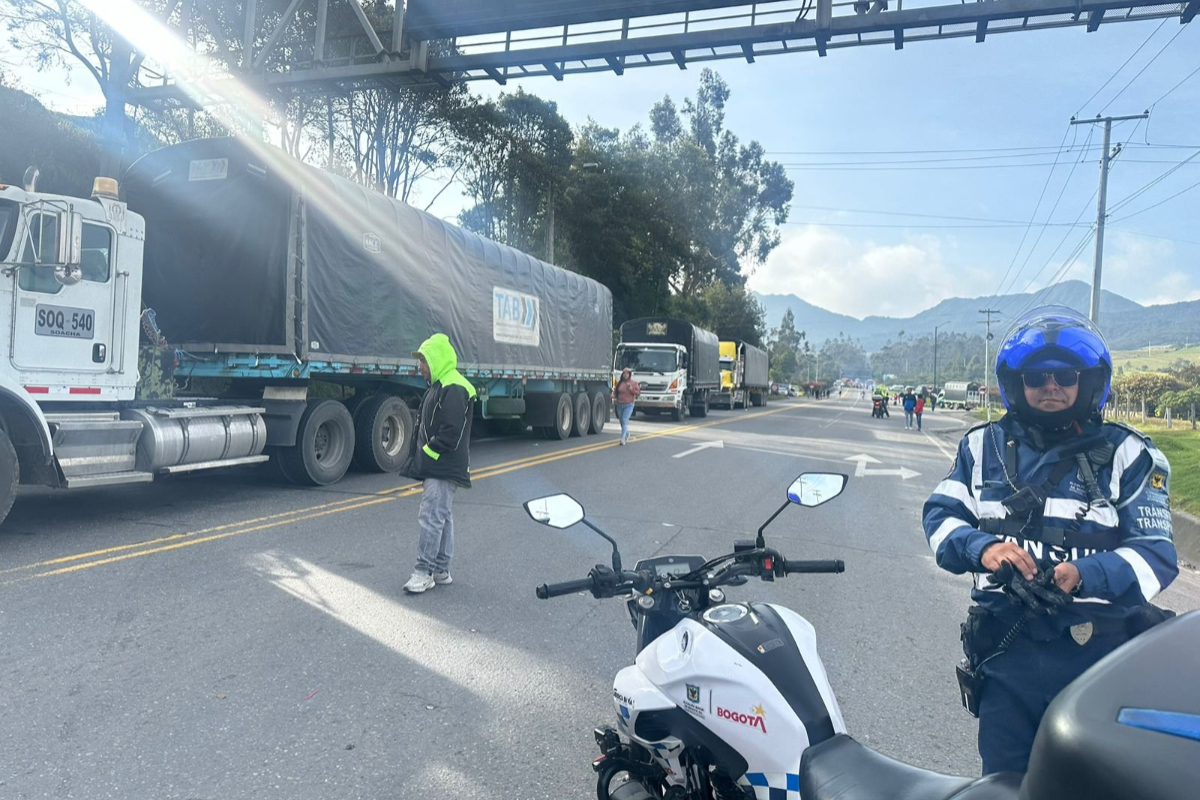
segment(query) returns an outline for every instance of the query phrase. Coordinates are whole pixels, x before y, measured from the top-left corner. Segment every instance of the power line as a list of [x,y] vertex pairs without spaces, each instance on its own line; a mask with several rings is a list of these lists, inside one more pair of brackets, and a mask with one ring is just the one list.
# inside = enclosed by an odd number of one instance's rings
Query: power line
[[1117,203],[1110,209],[1109,214],[1114,213],[1133,201],[1178,170],[1198,157],[1200,157],[1200,148],[1197,151],[1187,158],[1177,163],[1170,169],[1152,180]]
[[1174,194],[1152,205],[1119,218],[1113,221],[1123,221],[1146,212],[1164,204],[1197,187],[1200,186],[1200,182],[1197,182]]
[[[1038,279],[1049,266],[1060,249],[1064,245],[1074,229],[1068,229],[1058,244],[1052,251],[1050,255],[1042,266],[1028,282],[1019,294],[1026,294]],[[1099,190],[1096,188],[1088,199],[1077,216],[1075,222],[1077,223],[1089,209]],[[1004,304],[1005,311],[1011,302],[1011,300]]]
[[1125,61],[1080,107],[1075,113],[1077,117],[1087,105],[1101,93],[1149,42],[1162,28],[1166,23],[1168,19],[1164,19],[1160,24]]
[[949,149],[888,150],[865,151],[855,150],[819,151],[763,151],[767,155],[923,155],[945,153],[988,153],[1042,150],[1047,155],[1056,150],[1054,145],[1048,146],[1022,147],[996,147]]
[[[1045,162],[1022,164],[1000,164],[908,166],[892,166],[885,162],[865,162],[861,165],[843,166],[813,162],[814,163],[781,163],[780,166],[789,171],[833,171],[844,172],[925,171],[1002,169],[1027,168],[1054,166],[1056,162]],[[1124,159],[1125,163],[1162,164],[1178,163],[1170,159],[1131,159]]]
[[1168,96],[1185,83],[1200,72],[1200,67],[1198,67],[1182,79],[1164,94],[1151,104],[1151,108],[1164,100]]
[[[1068,133],[1076,132],[1073,126],[1068,125],[1060,142],[1059,149],[1055,156],[1055,160],[1046,178],[1032,213],[1029,219],[1017,248],[1016,249],[1004,274],[1000,280],[995,291],[992,296],[993,298],[1000,294],[1002,288],[1023,248],[1041,205],[1051,181],[1060,158],[1065,144]],[[1074,165],[1067,179],[1068,184],[1074,171]],[[1053,209],[1047,217],[1047,222],[1053,214]],[[1045,226],[1041,229],[1044,233]],[[1035,241],[1034,249],[1037,247]],[[1074,140],[1071,145],[1074,146]]]
[[1181,26],[1178,31],[1138,72],[1105,106],[1101,108],[1099,113],[1103,114],[1106,109],[1114,102],[1140,77],[1177,38],[1186,30],[1186,26]]
[[1034,294],[1015,316],[1020,317],[1029,309],[1035,307],[1041,303],[1051,288],[1059,282],[1087,246],[1095,234],[1094,228],[1082,239],[1065,259],[1062,267],[1055,273],[1051,277],[1043,288]]
[[889,216],[900,216],[933,219],[1012,224],[1021,225],[1025,223],[1018,219],[987,218],[911,212],[845,208],[808,205],[793,205],[792,208],[833,212]]
[[[922,223],[900,224],[874,223],[848,223],[805,221],[788,221],[781,224],[800,226],[804,225],[849,228],[880,228],[903,229],[913,228],[936,229],[991,229],[1023,227],[1026,223],[1021,222],[984,224],[930,224]],[[1080,223],[1045,223],[1050,227],[1064,227],[1075,228],[1079,227]]]

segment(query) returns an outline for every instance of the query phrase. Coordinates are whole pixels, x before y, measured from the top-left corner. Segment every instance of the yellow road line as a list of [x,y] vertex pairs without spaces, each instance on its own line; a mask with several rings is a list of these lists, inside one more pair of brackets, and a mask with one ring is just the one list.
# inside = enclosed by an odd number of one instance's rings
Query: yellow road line
[[[420,483],[410,483],[378,492],[373,495],[356,497],[212,527],[104,549],[46,560],[0,571],[0,575],[21,572],[104,556],[94,561],[43,571],[1,584],[65,574],[152,554],[176,550],[191,546],[332,515],[413,496],[424,491]],[[528,457],[485,467],[471,477],[473,481],[496,476],[618,446],[618,441],[606,441]],[[634,443],[810,406],[810,403],[788,405],[731,418],[724,418],[703,423],[676,426],[637,437]]]

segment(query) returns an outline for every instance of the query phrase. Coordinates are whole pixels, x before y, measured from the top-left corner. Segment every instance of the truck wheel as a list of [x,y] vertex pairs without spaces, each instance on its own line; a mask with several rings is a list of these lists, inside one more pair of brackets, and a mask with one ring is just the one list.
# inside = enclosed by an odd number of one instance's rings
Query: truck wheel
[[0,523],[6,518],[14,503],[19,483],[19,461],[14,447],[6,432],[0,428]]
[[556,440],[565,440],[571,436],[574,425],[574,403],[571,395],[564,393],[559,393],[555,409],[555,423],[547,428],[548,439]]
[[571,436],[578,437],[585,436],[588,432],[591,424],[592,406],[591,398],[585,392],[576,394],[573,399],[573,422]]
[[393,395],[377,394],[362,401],[354,415],[354,462],[360,469],[371,472],[394,472],[399,470],[406,458],[413,431],[413,423],[410,410],[402,399]]
[[708,397],[706,395],[699,405],[693,405],[690,410],[693,417],[698,417],[700,418],[707,417],[709,409]]
[[676,422],[682,421],[684,416],[684,410],[683,406],[676,406],[671,411],[671,419]]
[[286,477],[294,483],[311,486],[328,485],[339,481],[347,471],[354,453],[354,423],[349,412],[341,402],[331,399],[310,400],[300,421],[296,446],[279,449],[280,466]]
[[607,421],[608,413],[608,395],[602,391],[597,391],[592,395],[591,412],[591,420],[589,433],[598,434],[602,432]]

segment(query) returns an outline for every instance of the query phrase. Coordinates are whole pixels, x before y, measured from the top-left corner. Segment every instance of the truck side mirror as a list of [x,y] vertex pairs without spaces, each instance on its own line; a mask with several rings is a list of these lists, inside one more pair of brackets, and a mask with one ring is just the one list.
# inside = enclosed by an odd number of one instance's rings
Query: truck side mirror
[[[78,212],[66,211],[56,213],[57,221],[57,240],[55,244],[55,266],[61,266],[78,268],[82,260],[82,214]],[[79,270],[68,270],[63,271],[68,274]],[[40,249],[43,253],[47,251]]]

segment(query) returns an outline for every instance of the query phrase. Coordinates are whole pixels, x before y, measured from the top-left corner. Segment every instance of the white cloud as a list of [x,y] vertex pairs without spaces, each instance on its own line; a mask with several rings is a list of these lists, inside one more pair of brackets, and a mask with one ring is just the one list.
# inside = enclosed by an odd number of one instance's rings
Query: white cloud
[[1172,303],[1200,299],[1200,280],[1175,266],[1182,262],[1174,244],[1169,241],[1142,237],[1115,231],[1106,236],[1102,278],[1104,288],[1145,305]]
[[948,263],[947,252],[953,256],[957,248],[954,240],[928,235],[908,235],[899,243],[884,244],[868,240],[856,240],[821,225],[809,225],[785,230],[780,244],[764,264],[748,279],[750,288],[765,294],[792,294],[828,310],[859,317],[875,314],[907,317],[950,297],[983,295],[994,286],[995,278],[981,268]]

